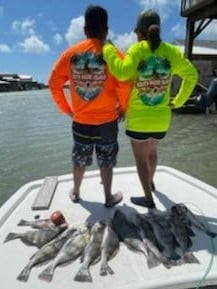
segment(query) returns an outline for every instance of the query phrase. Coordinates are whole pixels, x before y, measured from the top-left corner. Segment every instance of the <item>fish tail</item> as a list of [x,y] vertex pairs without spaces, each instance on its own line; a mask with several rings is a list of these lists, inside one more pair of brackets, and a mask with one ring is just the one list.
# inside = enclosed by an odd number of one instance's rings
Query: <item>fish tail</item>
[[41,272],[38,277],[42,280],[46,281],[47,282],[51,282],[53,278],[54,270],[54,266],[53,268],[52,264],[50,265]]
[[17,233],[9,233],[6,237],[4,241],[5,242],[7,242],[15,239],[20,237],[21,236]]
[[150,267],[150,269],[155,267],[159,265],[161,263],[159,259],[154,255],[156,254],[154,254],[150,251],[147,257],[147,264],[149,269]]
[[77,273],[74,278],[75,281],[86,282],[92,282],[92,278],[89,270],[88,267],[85,266],[81,266],[81,267]]
[[166,257],[160,259],[163,259],[161,260],[163,265],[168,269],[169,269],[173,266],[173,262],[169,259]]
[[21,281],[26,282],[28,281],[31,270],[31,268],[27,265],[21,272],[17,277],[17,280]]
[[107,262],[103,262],[100,267],[100,275],[103,276],[107,275],[108,273],[112,275],[114,274],[114,272],[110,266],[109,266]]
[[199,261],[192,252],[186,252],[183,257],[184,262],[187,263],[195,263],[199,264],[200,263]]
[[28,226],[29,224],[29,222],[23,219],[21,219],[17,225],[20,226]]

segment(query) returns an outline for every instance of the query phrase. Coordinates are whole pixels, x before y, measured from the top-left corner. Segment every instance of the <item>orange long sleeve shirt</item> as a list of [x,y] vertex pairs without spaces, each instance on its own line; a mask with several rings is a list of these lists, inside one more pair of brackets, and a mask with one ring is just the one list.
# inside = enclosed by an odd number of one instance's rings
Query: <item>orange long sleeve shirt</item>
[[[103,59],[102,54],[102,46],[99,40],[95,39],[87,39],[67,49],[60,57],[55,64],[51,73],[49,80],[49,87],[54,100],[60,111],[67,114],[72,113],[74,121],[84,124],[91,124],[96,125],[112,121],[118,118],[118,109],[120,109],[125,112],[128,99],[131,89],[131,83],[127,81],[119,81],[114,78],[109,71],[106,64]],[[64,89],[65,82],[69,82],[71,101],[68,102]]]

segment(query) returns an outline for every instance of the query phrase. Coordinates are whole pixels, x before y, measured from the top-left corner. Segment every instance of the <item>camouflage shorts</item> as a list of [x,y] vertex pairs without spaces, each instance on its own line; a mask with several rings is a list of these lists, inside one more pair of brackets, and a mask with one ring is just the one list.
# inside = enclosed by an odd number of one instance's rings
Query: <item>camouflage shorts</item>
[[117,158],[118,148],[117,138],[118,130],[117,121],[100,125],[87,125],[79,124],[75,122],[73,124],[73,136],[74,142],[72,154],[72,160],[73,164],[80,167],[89,166],[92,164],[93,158],[93,153],[95,149],[97,161],[99,167],[104,167],[111,168],[115,166]]

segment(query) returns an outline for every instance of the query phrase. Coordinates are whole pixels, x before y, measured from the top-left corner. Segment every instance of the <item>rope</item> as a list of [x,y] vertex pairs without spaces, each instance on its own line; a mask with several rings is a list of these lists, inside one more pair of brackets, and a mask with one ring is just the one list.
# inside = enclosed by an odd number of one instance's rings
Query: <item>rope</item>
[[[195,289],[199,289],[203,285],[206,280],[206,279],[212,268],[214,260],[214,255],[216,251],[215,249],[215,245],[214,241],[212,237],[208,237],[210,238],[211,248],[211,257],[205,272],[202,278],[198,282],[195,288]],[[205,216],[201,208],[197,207],[195,204],[191,203],[184,203],[185,205],[189,204],[194,206],[194,207],[198,209],[202,216],[205,217]],[[203,220],[207,223],[203,225],[205,225],[208,230],[209,228],[209,224],[205,219]]]

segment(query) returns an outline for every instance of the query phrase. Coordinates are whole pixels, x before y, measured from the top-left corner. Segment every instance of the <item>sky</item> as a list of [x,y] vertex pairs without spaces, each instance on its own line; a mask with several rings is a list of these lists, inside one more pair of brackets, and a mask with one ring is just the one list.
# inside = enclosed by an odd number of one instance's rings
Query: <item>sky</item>
[[[108,11],[109,19],[109,37],[115,45],[124,51],[136,40],[136,34],[133,32],[138,15],[143,11],[148,9],[152,9],[160,13],[162,25],[161,30],[163,40],[172,42],[176,39],[185,39],[186,18],[180,17],[180,4],[181,0],[104,0],[100,1],[74,0],[0,0],[0,73],[16,73],[22,75],[31,75],[33,79],[39,82],[47,83],[50,73],[55,62],[62,52],[70,46],[79,41],[85,38],[83,31],[85,9],[91,4],[103,6]],[[217,34],[216,23],[211,23],[203,32],[200,37],[206,39],[217,39]]]

